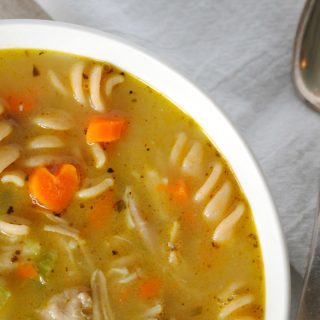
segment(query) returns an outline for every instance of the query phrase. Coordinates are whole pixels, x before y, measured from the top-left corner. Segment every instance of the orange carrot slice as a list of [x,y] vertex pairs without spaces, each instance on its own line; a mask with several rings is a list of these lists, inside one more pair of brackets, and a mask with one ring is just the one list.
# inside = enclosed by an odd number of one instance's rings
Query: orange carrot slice
[[76,168],[70,164],[63,164],[54,175],[45,167],[40,167],[35,169],[30,176],[28,183],[30,194],[33,200],[39,205],[55,212],[61,212],[68,206],[79,186],[79,179]]
[[26,264],[25,264],[18,266],[17,270],[16,268],[16,273],[19,278],[24,279],[33,279],[37,278],[38,274],[38,273],[34,266],[30,263]]
[[161,184],[158,186],[158,190],[161,191],[166,191],[175,201],[180,202],[184,202],[189,199],[189,189],[185,181],[181,179],[167,184]]
[[88,143],[110,142],[118,140],[122,136],[125,126],[126,120],[122,118],[93,118],[90,122],[87,130],[86,137]]
[[139,295],[144,299],[150,299],[154,298],[158,296],[160,292],[160,282],[159,278],[153,277],[154,278],[150,278],[142,283],[139,288]]
[[30,98],[26,95],[16,94],[12,95],[9,95],[6,99],[6,100],[8,104],[8,109],[7,111],[12,115],[23,115],[29,112],[30,112],[33,107],[33,103]]
[[111,218],[111,215],[113,211],[113,205],[115,201],[114,193],[111,191],[109,191],[101,198],[96,202],[93,208],[88,217],[88,221],[89,225],[97,229],[99,229],[105,226]]

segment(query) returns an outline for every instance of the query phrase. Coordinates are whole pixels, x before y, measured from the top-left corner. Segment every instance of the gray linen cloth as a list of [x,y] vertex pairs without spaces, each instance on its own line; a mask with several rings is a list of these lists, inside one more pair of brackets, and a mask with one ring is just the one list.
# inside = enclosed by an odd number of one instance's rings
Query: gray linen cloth
[[0,18],[3,19],[48,19],[49,17],[34,1],[26,0],[0,0]]

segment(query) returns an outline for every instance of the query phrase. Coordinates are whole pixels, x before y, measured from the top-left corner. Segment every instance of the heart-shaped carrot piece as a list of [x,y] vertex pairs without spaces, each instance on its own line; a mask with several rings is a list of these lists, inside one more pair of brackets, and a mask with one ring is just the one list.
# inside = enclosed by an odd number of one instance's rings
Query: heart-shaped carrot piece
[[54,175],[45,167],[40,167],[35,169],[30,176],[28,183],[30,194],[33,200],[39,205],[55,212],[61,212],[68,206],[79,186],[79,179],[76,168],[70,164],[63,164]]

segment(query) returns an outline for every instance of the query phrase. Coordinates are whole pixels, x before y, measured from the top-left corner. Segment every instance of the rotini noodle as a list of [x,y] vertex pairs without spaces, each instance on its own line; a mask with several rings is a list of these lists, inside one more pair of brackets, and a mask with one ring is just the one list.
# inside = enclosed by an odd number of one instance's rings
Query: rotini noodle
[[203,212],[204,215],[207,220],[212,222],[214,223],[218,223],[223,217],[231,202],[232,194],[232,186],[230,182],[229,181],[225,181],[221,188],[220,188],[208,203],[205,208]]
[[3,183],[9,183],[13,184],[18,187],[22,188],[25,184],[26,179],[26,175],[23,171],[19,170],[14,171],[6,172],[1,176],[0,181]]
[[116,75],[109,77],[106,82],[105,88],[105,92],[107,96],[110,96],[112,92],[114,87],[119,84],[123,82],[124,81],[124,77],[121,75]]
[[0,121],[0,143],[3,140],[12,133],[13,129],[12,125],[9,121],[5,120],[1,120],[3,121]]
[[20,156],[20,149],[18,146],[14,145],[7,145],[3,146],[0,146],[0,173],[1,173],[8,167],[16,161]]
[[40,135],[42,136],[38,136],[31,139],[28,144],[28,148],[33,149],[48,149],[61,148],[65,146],[65,145],[61,138],[58,137],[53,135]]
[[63,95],[67,95],[68,93],[68,92],[64,85],[58,77],[56,73],[52,70],[49,70],[48,73],[49,78],[51,82],[57,91]]

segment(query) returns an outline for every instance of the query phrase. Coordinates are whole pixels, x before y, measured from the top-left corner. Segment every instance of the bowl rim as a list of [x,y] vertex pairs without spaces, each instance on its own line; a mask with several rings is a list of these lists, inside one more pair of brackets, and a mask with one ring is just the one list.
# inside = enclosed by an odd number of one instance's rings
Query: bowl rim
[[[290,270],[288,254],[284,236],[280,225],[280,221],[262,171],[249,148],[241,136],[224,113],[210,98],[187,79],[147,50],[127,40],[106,32],[91,28],[63,22],[44,20],[22,19],[0,20],[0,49],[19,48],[52,50],[85,56],[94,59],[108,61],[122,69],[133,74],[166,96],[198,123],[222,153],[232,168],[251,206],[260,241],[263,258],[266,289],[265,314],[265,320],[289,320],[290,300]],[[193,101],[200,102],[198,107],[191,106],[188,97]],[[209,120],[207,112],[209,113],[215,121],[213,126]],[[50,35],[45,36],[47,31]]]

